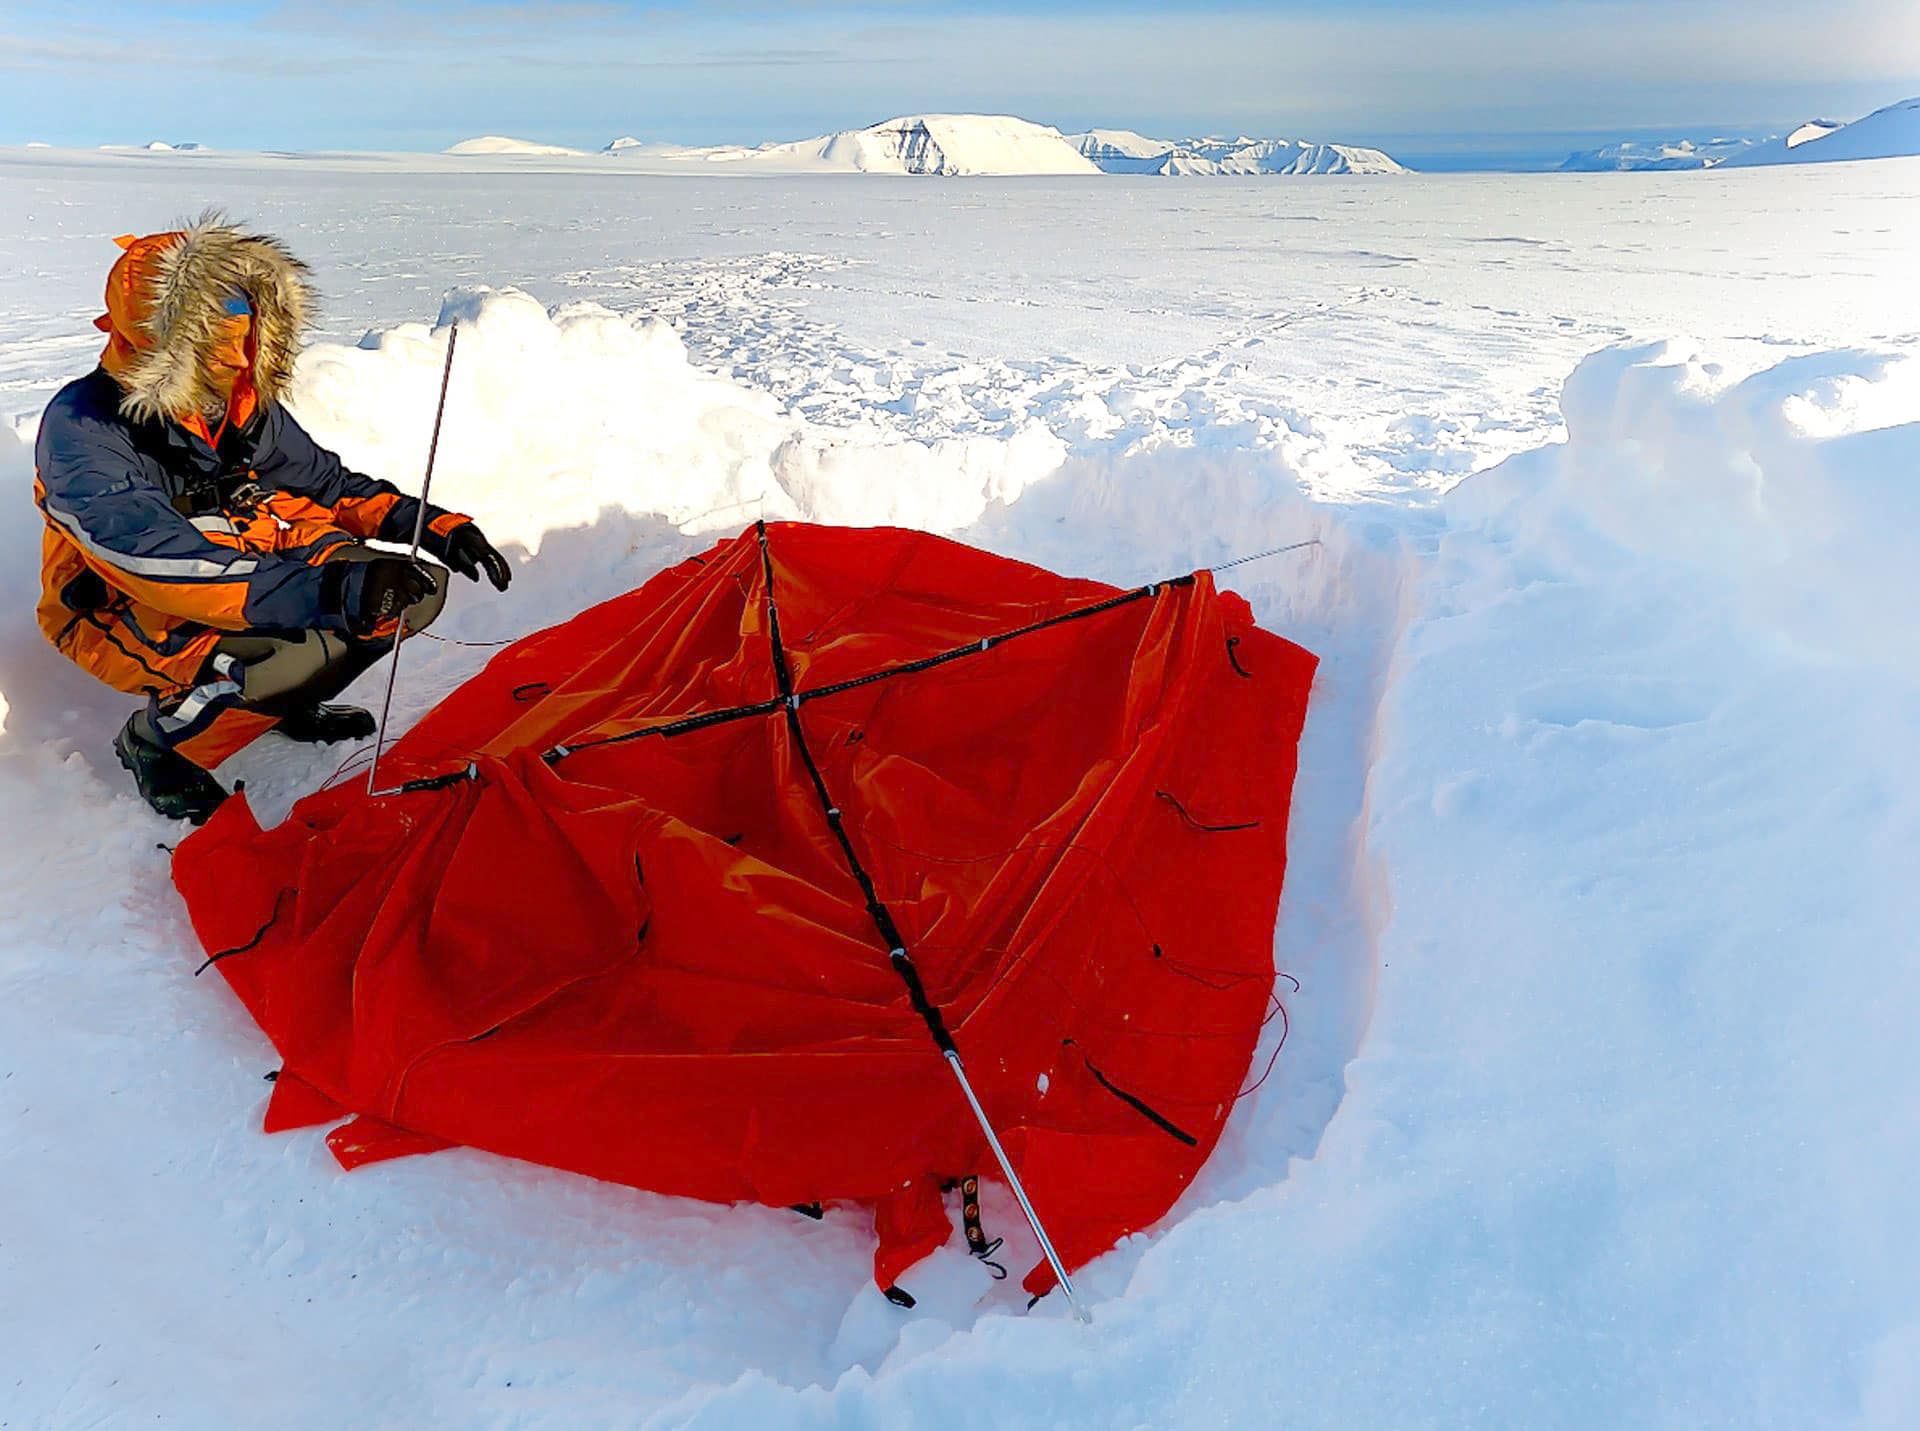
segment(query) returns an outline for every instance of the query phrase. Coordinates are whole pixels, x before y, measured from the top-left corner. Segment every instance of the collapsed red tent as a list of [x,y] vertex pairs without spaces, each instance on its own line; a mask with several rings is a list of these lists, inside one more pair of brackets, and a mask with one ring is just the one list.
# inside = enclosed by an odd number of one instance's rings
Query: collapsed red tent
[[[616,598],[505,649],[391,749],[382,770],[402,792],[369,798],[358,781],[310,795],[267,831],[238,796],[178,848],[173,870],[205,949],[285,1060],[266,1118],[269,1130],[359,1115],[328,1137],[343,1165],[463,1144],[670,1194],[782,1206],[855,1201],[875,1210],[881,1287],[950,1236],[941,1188],[993,1164],[937,1044],[949,1036],[1069,1270],[1165,1214],[1216,1144],[1274,1003],[1272,945],[1296,749],[1316,658],[1254,625],[1249,607],[1201,574],[1130,591],[1064,578],[921,533],[776,524],[748,531]],[[1036,1293],[1054,1282],[1043,1261],[1026,1278]]]

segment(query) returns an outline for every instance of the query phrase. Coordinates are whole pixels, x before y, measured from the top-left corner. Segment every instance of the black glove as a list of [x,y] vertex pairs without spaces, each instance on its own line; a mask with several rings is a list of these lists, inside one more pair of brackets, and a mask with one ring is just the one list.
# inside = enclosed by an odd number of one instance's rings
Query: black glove
[[368,637],[383,623],[395,618],[439,587],[430,567],[403,557],[381,556],[365,562],[337,563],[344,573],[341,588],[343,613],[351,634]]
[[443,536],[431,533],[423,544],[450,568],[471,580],[477,581],[482,570],[497,591],[505,591],[510,583],[512,571],[504,556],[490,544],[476,523],[466,521],[454,527]]

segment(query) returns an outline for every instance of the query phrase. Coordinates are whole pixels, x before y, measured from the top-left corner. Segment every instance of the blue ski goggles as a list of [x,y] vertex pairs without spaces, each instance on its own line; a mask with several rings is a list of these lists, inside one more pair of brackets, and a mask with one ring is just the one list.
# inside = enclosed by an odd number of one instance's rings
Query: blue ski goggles
[[254,312],[249,297],[243,290],[236,288],[229,292],[223,303],[224,312],[231,316],[250,316]]

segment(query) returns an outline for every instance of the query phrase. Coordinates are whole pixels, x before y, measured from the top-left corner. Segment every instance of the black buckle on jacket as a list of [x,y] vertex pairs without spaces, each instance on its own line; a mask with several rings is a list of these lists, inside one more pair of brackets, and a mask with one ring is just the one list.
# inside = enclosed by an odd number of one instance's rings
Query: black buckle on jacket
[[234,516],[251,517],[259,505],[264,502],[267,494],[259,484],[249,478],[241,481],[229,491],[225,504],[226,509]]
[[190,518],[212,514],[222,510],[217,483],[211,478],[201,478],[188,482],[169,502],[179,514]]
[[217,477],[198,476],[188,481],[170,503],[177,512],[189,518],[218,514],[250,517],[267,496],[265,489],[246,472],[230,472]]

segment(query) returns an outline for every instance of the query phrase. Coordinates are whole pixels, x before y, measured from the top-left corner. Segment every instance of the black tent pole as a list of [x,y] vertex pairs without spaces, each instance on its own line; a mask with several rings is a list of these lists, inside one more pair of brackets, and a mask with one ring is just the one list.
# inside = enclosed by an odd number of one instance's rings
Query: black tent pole
[[1075,1316],[1084,1323],[1092,1318],[1075,1293],[1068,1272],[968,1078],[958,1050],[939,1008],[929,999],[900,932],[844,830],[842,812],[832,800],[803,733],[799,716],[800,699],[796,696],[781,639],[767,526],[762,519],[757,525],[766,590],[769,636],[776,676],[790,734],[849,869],[865,896],[868,912],[879,934],[889,947],[889,961],[906,985],[912,1007],[921,1017],[951,1071]]

